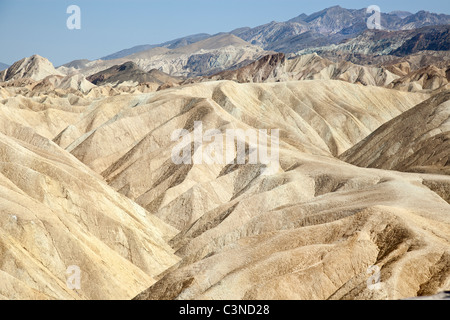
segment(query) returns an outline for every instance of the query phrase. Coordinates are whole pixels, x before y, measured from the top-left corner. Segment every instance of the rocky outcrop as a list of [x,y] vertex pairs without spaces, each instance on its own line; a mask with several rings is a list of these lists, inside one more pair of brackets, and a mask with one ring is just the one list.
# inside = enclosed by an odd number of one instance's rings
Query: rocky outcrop
[[382,67],[359,66],[345,61],[334,63],[315,54],[299,56],[288,60],[284,54],[278,53],[279,54],[268,55],[255,62],[236,70],[227,71],[216,74],[212,76],[188,80],[184,83],[202,82],[203,81],[232,80],[241,83],[255,82],[259,83],[304,80],[339,80],[351,83],[361,84],[367,86],[386,86],[399,77],[399,76]]
[[159,85],[167,83],[179,83],[181,80],[178,78],[172,77],[162,72],[155,69],[146,72],[139,68],[135,63],[131,62],[127,62],[123,64],[118,66],[114,66],[108,69],[95,74],[88,77],[87,80],[91,82],[96,85],[100,85],[109,84],[116,85],[124,82],[139,83],[155,83]]
[[388,87],[400,90],[407,91],[413,91],[428,90],[432,91],[437,90],[446,86],[449,82],[447,79],[445,70],[438,68],[434,66],[429,66],[408,74],[390,83]]
[[253,82],[261,83],[265,82],[269,80],[275,80],[276,82],[278,76],[282,77],[283,75],[278,73],[282,71],[282,70],[285,65],[286,61],[286,56],[282,53],[277,53],[279,54],[267,55],[265,56],[255,62],[243,67],[236,70],[231,70],[223,72],[204,78],[210,80],[231,80],[236,81],[240,83]]
[[16,62],[6,70],[0,72],[0,81],[7,81],[20,79],[27,78],[34,80],[41,80],[49,76],[57,75],[62,76],[63,74],[56,70],[51,63],[46,59],[37,55],[32,56],[21,60]]

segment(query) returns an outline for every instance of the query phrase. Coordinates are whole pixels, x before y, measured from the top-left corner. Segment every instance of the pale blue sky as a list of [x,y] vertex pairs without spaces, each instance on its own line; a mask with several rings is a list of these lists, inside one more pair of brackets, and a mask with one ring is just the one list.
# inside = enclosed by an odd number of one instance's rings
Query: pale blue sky
[[[376,3],[385,12],[400,10],[415,12],[422,10],[450,14],[450,0],[430,0],[422,1],[400,0],[340,1],[318,0],[312,1],[288,0],[146,0],[0,0],[0,36],[2,44],[0,48],[0,62],[10,64],[24,57],[36,54],[46,57],[57,66],[76,59],[95,59],[135,45],[160,43],[190,34],[203,33],[213,34],[246,26],[252,27],[272,21],[284,21],[304,13],[310,14],[335,5],[351,9],[360,9]],[[68,30],[66,26],[67,15],[66,10],[70,4],[76,4],[81,8],[82,26],[81,30]]]

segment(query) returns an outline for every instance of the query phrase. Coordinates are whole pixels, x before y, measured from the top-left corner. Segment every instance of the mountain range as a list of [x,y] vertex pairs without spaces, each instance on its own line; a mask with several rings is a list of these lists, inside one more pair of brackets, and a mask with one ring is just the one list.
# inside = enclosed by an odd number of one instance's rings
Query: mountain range
[[310,53],[315,52],[319,54],[330,51],[345,53],[372,55],[376,56],[383,55],[405,56],[422,51],[450,51],[450,25],[441,26],[426,27],[404,31],[393,31],[389,32],[380,30],[371,30],[365,31],[354,39],[351,39],[340,44],[302,50],[296,54]]
[[[371,15],[366,13],[366,9],[355,10],[334,6],[310,15],[302,14],[285,22],[273,22],[252,28],[248,27],[239,28],[229,32],[252,44],[260,47],[266,50],[287,53],[296,52],[306,48],[337,44],[342,41],[356,36],[367,29],[366,19]],[[384,30],[411,30],[427,26],[442,25],[450,24],[450,15],[432,13],[425,11],[420,11],[414,14],[403,12],[381,13],[381,24]],[[171,49],[175,47],[200,41],[213,36],[206,34],[198,34],[156,45],[148,45],[138,46],[109,55],[100,59],[107,60],[120,58],[156,47],[166,47]]]
[[192,78],[199,76],[210,76],[222,71],[238,69],[274,52],[285,53],[288,59],[304,54],[317,53],[324,58],[337,62],[344,60],[361,65],[370,64],[385,64],[386,60],[394,61],[400,57],[405,57],[425,51],[444,52],[449,50],[449,34],[450,16],[420,11],[415,14],[404,13],[381,13],[383,30],[367,30],[366,20],[368,16],[365,9],[357,10],[344,9],[339,6],[335,6],[310,15],[303,14],[285,22],[273,22],[253,28],[239,28],[227,33],[220,33],[215,35],[199,34],[177,39],[156,45],[141,45],[106,56],[98,60],[76,60],[59,67],[58,71],[66,75],[81,74],[87,77],[112,67],[132,62],[145,72],[155,69],[176,77]]
[[[147,82],[161,83],[148,76],[149,71],[165,73],[167,81],[169,76],[179,78],[171,82],[175,84],[183,78],[189,80],[196,77],[208,77],[218,79],[215,74],[222,72],[230,72],[245,67],[250,67],[254,62],[275,53],[271,51],[265,51],[231,34],[223,34],[176,49],[162,48],[158,47],[130,55],[120,59],[91,61],[85,60],[74,61],[56,69],[59,74],[70,75],[79,74],[93,80],[95,84],[108,72],[112,76],[108,83],[114,83],[115,75],[120,83],[130,79],[139,83]],[[303,50],[295,54],[283,55],[283,59],[292,64],[302,56],[312,54],[319,54],[321,58],[327,59],[337,64],[345,61],[362,66],[371,67],[375,73],[376,68],[405,63],[409,63],[411,73],[432,64],[439,68],[445,69],[450,61],[449,50],[449,26],[438,26],[402,31],[367,30],[357,37],[340,44]],[[387,85],[395,79],[388,77],[381,82],[365,79],[362,83],[380,84]],[[290,78],[297,80],[313,77],[312,73]],[[340,75],[334,74],[329,77],[337,79]],[[407,76],[403,73],[398,75]]]

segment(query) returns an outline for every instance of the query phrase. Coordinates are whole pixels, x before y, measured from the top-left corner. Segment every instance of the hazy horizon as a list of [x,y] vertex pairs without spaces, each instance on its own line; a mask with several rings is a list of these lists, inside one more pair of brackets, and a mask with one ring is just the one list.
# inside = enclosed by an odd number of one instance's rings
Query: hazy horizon
[[[347,9],[360,9],[376,3],[386,13],[399,10],[414,13],[424,10],[436,13],[450,14],[450,4],[432,0],[426,2],[410,1],[344,1],[322,1],[308,2],[285,0],[275,3],[267,0],[248,0],[244,1],[230,0],[226,2],[199,0],[183,1],[179,0],[161,1],[157,0],[151,1],[136,0],[128,1],[108,1],[102,0],[92,1],[42,0],[38,1],[24,0],[3,0],[0,4],[0,27],[4,30],[2,39],[5,44],[0,53],[0,62],[10,64],[25,57],[38,54],[47,58],[56,66],[78,59],[96,59],[118,51],[139,45],[150,44],[157,44],[193,34],[204,33],[215,34],[221,32],[227,32],[240,27],[253,27],[274,21],[286,21],[303,13],[310,14],[337,5]],[[82,30],[67,30],[66,21],[70,14],[66,13],[67,6],[77,4],[81,9]]]

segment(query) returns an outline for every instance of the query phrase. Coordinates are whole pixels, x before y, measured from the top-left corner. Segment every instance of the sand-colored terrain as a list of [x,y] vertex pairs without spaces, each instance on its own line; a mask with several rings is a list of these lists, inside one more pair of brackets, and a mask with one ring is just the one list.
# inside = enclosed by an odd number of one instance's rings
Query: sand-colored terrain
[[[385,74],[374,73],[367,67],[334,63],[313,55],[286,62],[296,74],[323,74],[320,78],[265,81],[264,77],[272,72],[270,60],[260,60],[258,65],[239,70],[246,83],[211,78],[173,88],[150,84],[88,85],[82,75],[64,76],[46,67],[32,72],[44,77],[14,78],[0,84],[0,297],[6,299],[397,299],[436,294],[450,288],[450,178],[448,171],[449,93],[440,86],[427,86],[428,90],[401,90],[385,88],[385,82],[375,83],[386,75],[399,79],[408,74],[406,65],[384,70]],[[179,142],[172,139],[174,130],[185,129],[192,135],[199,120],[204,130],[215,129],[227,136],[227,129],[279,131],[279,167],[266,164],[205,163],[175,164],[172,158],[174,148]],[[81,290],[71,290],[67,285],[67,268],[74,265],[81,269]],[[374,291],[367,283],[371,266],[378,266],[381,276],[379,285]],[[244,138],[247,161],[261,146],[261,142]],[[192,159],[202,151],[188,143]],[[337,78],[356,76],[372,83]],[[14,67],[15,74],[24,75],[23,69]],[[204,141],[203,151],[213,144]],[[237,143],[230,152],[237,155]]]

